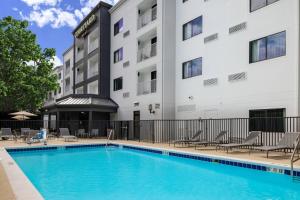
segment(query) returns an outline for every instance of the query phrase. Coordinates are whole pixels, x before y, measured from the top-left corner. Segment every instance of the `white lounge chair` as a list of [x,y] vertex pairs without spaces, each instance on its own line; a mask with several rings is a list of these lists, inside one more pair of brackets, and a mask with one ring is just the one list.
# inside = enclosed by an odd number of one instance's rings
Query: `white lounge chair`
[[65,142],[78,141],[78,138],[76,136],[70,135],[69,129],[67,128],[59,128],[60,133],[60,137],[64,139]]

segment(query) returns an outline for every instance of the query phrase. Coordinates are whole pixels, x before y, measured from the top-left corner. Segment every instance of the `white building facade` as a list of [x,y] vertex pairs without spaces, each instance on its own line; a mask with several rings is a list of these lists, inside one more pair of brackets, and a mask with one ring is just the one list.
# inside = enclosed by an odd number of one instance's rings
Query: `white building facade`
[[[265,117],[298,116],[299,112],[299,10],[299,0],[227,0],[223,1],[207,0],[190,0],[186,1],[176,1],[176,119],[244,117]],[[193,19],[198,19],[200,26],[195,25],[198,21]]]
[[176,2],[173,0],[120,0],[111,10],[111,80],[111,97],[119,106],[118,113],[110,115],[113,120],[174,119],[175,117],[175,58],[175,24]]
[[73,94],[73,78],[74,58],[73,60],[74,56],[73,45],[71,47],[64,52],[63,57],[63,92],[63,96],[67,96],[68,95]]

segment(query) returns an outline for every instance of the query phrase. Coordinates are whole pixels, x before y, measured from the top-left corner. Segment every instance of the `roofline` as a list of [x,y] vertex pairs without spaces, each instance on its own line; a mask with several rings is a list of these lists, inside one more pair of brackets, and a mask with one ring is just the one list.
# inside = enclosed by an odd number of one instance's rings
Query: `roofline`
[[128,0],[119,0],[121,1],[117,1],[119,2],[115,4],[109,11],[111,13],[112,13],[118,9],[121,5],[127,1]]
[[108,3],[101,1],[90,11],[90,12],[86,17],[81,20],[81,21],[75,28],[72,32],[73,36],[74,34],[77,30],[90,16],[97,10],[101,7],[105,7],[109,9],[112,8],[112,5]]
[[73,49],[74,45],[72,44],[68,49],[63,52],[63,56]]

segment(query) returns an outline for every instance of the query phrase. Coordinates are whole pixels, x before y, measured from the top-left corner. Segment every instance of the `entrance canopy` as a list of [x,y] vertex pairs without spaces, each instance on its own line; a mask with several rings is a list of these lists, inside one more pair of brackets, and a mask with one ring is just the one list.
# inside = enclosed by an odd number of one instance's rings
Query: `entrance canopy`
[[70,95],[58,100],[49,104],[46,103],[43,108],[45,112],[45,113],[60,112],[74,112],[79,111],[79,112],[83,111],[102,112],[113,113],[117,112],[118,106],[113,100],[105,98],[98,97],[97,95],[78,95],[74,94],[76,95]]

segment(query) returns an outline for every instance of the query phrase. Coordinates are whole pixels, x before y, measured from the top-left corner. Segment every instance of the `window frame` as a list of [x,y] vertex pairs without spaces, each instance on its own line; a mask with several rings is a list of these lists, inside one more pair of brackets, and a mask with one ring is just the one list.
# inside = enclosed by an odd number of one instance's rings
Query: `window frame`
[[[116,92],[114,91],[119,91],[123,89],[123,77],[120,77],[113,79],[113,91]],[[118,80],[121,80],[121,87],[119,88],[115,87],[118,85],[116,84]]]
[[[203,15],[199,16],[187,22],[182,25],[182,40],[185,41],[190,39],[194,37],[203,33]],[[196,19],[201,18],[201,32],[197,34],[190,36],[192,37],[186,38],[185,39],[185,34],[184,29],[185,31],[184,27],[189,24],[192,23],[192,22],[198,20]],[[192,31],[193,33],[193,28]]]
[[[118,20],[114,25],[114,36],[115,36],[122,32],[124,25],[124,19],[122,18]],[[120,23],[122,20],[122,28],[120,28]],[[116,32],[116,26],[118,26],[118,32]]]
[[[248,128],[249,126],[249,131],[255,131],[276,132],[285,132],[285,125],[286,109],[284,108],[271,108],[269,109],[259,109],[249,110],[249,123]],[[277,124],[274,126],[269,126],[273,124]],[[272,116],[270,115],[275,115],[274,114],[279,116]]]
[[[202,76],[203,74],[202,68],[203,64],[203,57],[198,57],[196,58],[182,63],[182,78],[183,80],[199,76]],[[192,66],[193,66],[192,63],[194,60],[198,60],[196,59],[201,59],[201,74],[196,75],[192,75],[187,77],[184,76],[185,67],[184,69],[186,63],[189,63],[190,61],[191,65]]]
[[276,0],[275,2],[269,3],[268,4],[268,0],[264,0],[266,1],[266,5],[262,7],[252,10],[252,0],[249,0],[250,8],[249,6],[250,13],[254,12],[261,9],[273,4],[278,2],[281,0]]
[[[279,32],[263,37],[262,37],[258,39],[253,40],[249,42],[249,64],[251,64],[264,61],[282,57],[287,55],[287,51],[286,34],[286,30]],[[274,36],[278,34],[280,34],[281,33],[285,33],[285,53],[286,54],[275,57],[272,58],[268,58],[268,38],[272,36]],[[252,46],[251,44],[257,41],[262,40],[262,39],[266,39],[266,45],[265,52],[266,50],[265,54],[266,52],[266,58],[261,60],[256,61],[252,61]]]
[[[113,55],[114,63],[115,64],[123,60],[124,55],[123,54],[123,47],[120,48],[113,52],[115,53]],[[119,54],[118,58],[119,58],[118,60],[115,59],[116,57],[117,52]],[[120,53],[122,50],[122,56],[120,60],[120,57]]]

